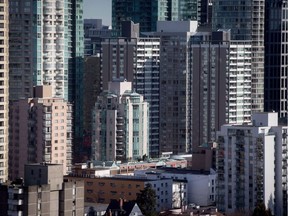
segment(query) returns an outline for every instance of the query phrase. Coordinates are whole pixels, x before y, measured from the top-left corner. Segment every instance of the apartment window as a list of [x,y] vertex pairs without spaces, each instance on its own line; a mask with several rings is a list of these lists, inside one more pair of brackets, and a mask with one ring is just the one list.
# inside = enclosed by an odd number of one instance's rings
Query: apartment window
[[118,193],[115,191],[111,191],[109,192],[113,195],[116,195]]
[[89,194],[93,193],[93,190],[88,189],[88,190],[85,191]]
[[100,186],[104,186],[106,184],[103,182],[99,182],[98,185]]

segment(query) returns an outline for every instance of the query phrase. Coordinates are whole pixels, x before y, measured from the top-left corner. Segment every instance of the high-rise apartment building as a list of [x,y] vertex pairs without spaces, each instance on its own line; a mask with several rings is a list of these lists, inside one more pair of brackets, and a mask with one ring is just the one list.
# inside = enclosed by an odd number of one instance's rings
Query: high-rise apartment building
[[218,144],[217,155],[217,162],[218,182],[217,191],[218,197],[216,202],[220,211],[233,212],[238,210],[249,212],[253,211],[258,202],[262,203],[272,211],[273,215],[287,215],[287,147],[287,134],[288,126],[278,126],[278,113],[256,113],[252,115],[252,124],[235,124],[223,125],[217,135]]
[[160,125],[159,129],[160,135],[160,152],[165,152],[182,153],[190,151],[192,148],[190,140],[191,130],[187,127],[188,123],[188,111],[189,89],[188,80],[189,74],[188,67],[189,37],[195,33],[197,26],[197,22],[185,21],[187,22],[158,22],[158,26],[156,36],[160,36],[161,41],[160,52],[160,97],[159,103],[160,107]]
[[136,23],[140,23],[140,32],[147,32],[156,31],[157,21],[170,21],[193,20],[197,20],[199,15],[199,5],[198,0],[123,0],[112,0],[112,28],[120,33],[121,31],[121,22],[130,20]]
[[[230,57],[231,44],[229,31],[220,31],[218,32],[198,32],[191,36],[188,44],[189,50],[187,53],[188,58],[187,77],[187,108],[186,127],[187,144],[193,144],[191,146],[193,153],[196,153],[197,147],[215,140],[215,132],[220,129],[221,125],[234,120],[232,110],[236,112],[237,108],[231,106],[236,104],[237,97],[237,95],[242,96],[237,93],[237,68],[234,68],[235,70],[233,74],[229,73]],[[172,106],[167,99],[167,106]],[[170,133],[168,125],[168,134]],[[228,93],[230,97],[227,97]]]
[[92,149],[92,155],[94,159],[102,161],[111,161],[120,160],[124,161],[142,159],[142,157],[149,154],[149,104],[143,100],[143,96],[133,91],[132,90],[132,82],[115,81],[113,82],[109,82],[109,86],[108,90],[102,92],[98,98],[93,111],[93,126]]
[[288,101],[287,90],[288,86],[287,82],[287,78],[288,69],[287,71],[288,61],[288,29],[287,25],[288,21],[288,5],[286,1],[281,1],[269,0],[265,1],[266,5],[265,10],[265,107],[265,111],[274,111],[278,112],[281,122],[287,123],[287,116],[288,108],[287,99]]
[[9,78],[10,100],[16,100],[22,98],[29,98],[33,97],[33,86],[40,85],[51,85],[52,89],[53,97],[63,98],[73,104],[75,128],[75,138],[81,137],[83,128],[82,126],[83,118],[82,110],[83,80],[83,62],[84,42],[83,19],[83,0],[67,1],[69,0],[57,0],[53,1],[47,0],[42,0],[38,1],[30,0],[25,1],[21,0],[9,0],[10,22],[10,26],[9,30],[10,38],[10,58],[10,71]]
[[63,164],[63,175],[69,172],[71,166],[72,154],[72,105],[61,98],[52,97],[52,90],[51,86],[38,86],[34,88],[35,94],[34,98],[22,99],[13,101],[10,106],[10,127],[9,172],[10,179],[15,179],[24,176],[24,164],[39,163],[41,162]]
[[259,112],[264,110],[264,24],[265,0],[246,0],[242,1],[234,0],[214,0],[213,3],[213,11],[212,28],[215,32],[219,29],[230,29],[231,33],[231,40],[243,41],[245,44],[250,43],[251,45],[252,56],[251,63],[252,69],[251,67],[252,95],[252,112]]
[[47,164],[31,164],[25,166],[25,175],[24,179],[16,179],[16,180],[6,184],[0,185],[0,214],[4,216],[17,215],[25,215],[29,216],[36,215],[60,215],[58,216],[69,215],[82,216],[84,213],[84,182],[80,180],[73,181],[63,180],[63,175],[61,171],[63,170],[62,165],[56,164]]
[[[159,90],[160,80],[160,39],[157,37],[138,37],[134,38],[129,38],[107,39],[102,42],[101,65],[102,65],[101,70],[103,86],[103,90],[108,90],[108,82],[118,78],[126,80],[133,83],[133,89],[138,93],[144,96],[145,101],[149,102],[150,118],[150,132],[149,145],[150,156],[155,157],[159,157],[159,113],[160,105],[159,107],[160,94]],[[140,35],[136,33],[132,33],[132,35]],[[131,23],[132,27],[135,24]]]
[[8,137],[9,133],[8,128],[8,117],[9,103],[8,105],[9,97],[9,82],[8,84],[9,76],[9,35],[9,17],[8,0],[0,1],[0,14],[1,18],[0,23],[0,33],[1,31],[0,38],[0,183],[5,182],[8,178]]
[[229,30],[225,30],[213,32],[206,32],[196,31],[197,24],[192,22],[158,22],[158,32],[154,34],[161,37],[160,63],[160,146],[161,152],[170,151],[177,153],[181,153],[191,151],[194,153],[201,151],[198,147],[215,140],[216,131],[220,129],[221,125],[225,123],[246,123],[250,122],[251,110],[251,59],[252,53],[251,48],[251,44],[244,41],[239,41],[231,40]]
[[[79,58],[83,58],[83,41],[82,0],[68,2],[64,0],[48,1],[50,0],[32,1],[11,0],[10,3],[10,93],[10,99],[18,99],[22,97],[28,98],[33,96],[33,86],[38,85],[52,85],[53,96],[65,98],[66,100],[72,99],[74,86],[78,75],[82,72],[81,65],[78,64]],[[77,79],[78,83],[82,80]]]

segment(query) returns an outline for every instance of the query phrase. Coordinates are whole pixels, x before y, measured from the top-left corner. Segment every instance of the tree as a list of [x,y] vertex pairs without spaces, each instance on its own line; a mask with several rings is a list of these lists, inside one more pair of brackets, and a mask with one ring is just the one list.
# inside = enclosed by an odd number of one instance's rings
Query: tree
[[264,203],[259,203],[255,208],[253,212],[253,215],[251,216],[272,216],[271,210],[269,209],[267,210]]
[[156,194],[151,185],[152,184],[147,184],[143,190],[142,191],[141,189],[139,194],[137,194],[137,198],[136,201],[144,216],[156,216],[157,214],[156,209],[155,211],[156,205]]

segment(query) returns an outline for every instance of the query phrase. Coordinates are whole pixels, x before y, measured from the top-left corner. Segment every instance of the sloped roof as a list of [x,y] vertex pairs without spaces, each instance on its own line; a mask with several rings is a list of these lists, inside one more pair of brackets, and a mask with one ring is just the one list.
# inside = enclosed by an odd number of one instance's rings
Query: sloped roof
[[[110,216],[112,212],[112,216],[118,215],[119,216],[125,216],[134,215],[137,211],[137,214],[138,216],[143,215],[140,209],[135,201],[123,201],[123,205],[121,209],[120,205],[120,201],[114,199],[113,201],[112,199],[107,208],[106,213],[105,215]],[[116,213],[117,211],[117,215]],[[110,212],[111,210],[111,213]]]

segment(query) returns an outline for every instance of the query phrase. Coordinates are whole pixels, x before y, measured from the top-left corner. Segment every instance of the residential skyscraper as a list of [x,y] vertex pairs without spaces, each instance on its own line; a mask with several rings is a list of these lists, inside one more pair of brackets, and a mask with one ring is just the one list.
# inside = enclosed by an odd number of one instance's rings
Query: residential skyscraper
[[156,31],[157,21],[169,21],[192,20],[197,20],[199,15],[198,0],[131,0],[112,0],[112,28],[120,33],[121,31],[121,22],[130,20],[136,23],[140,23],[140,32],[147,32]]
[[111,161],[120,160],[124,161],[141,159],[144,155],[148,156],[149,152],[149,104],[145,102],[142,95],[132,91],[132,82],[114,81],[109,83],[109,87],[108,90],[102,92],[98,98],[93,111],[93,126],[92,149],[92,155],[95,160],[106,161]]
[[54,0],[56,1],[42,0],[38,1],[30,0],[25,1],[21,0],[11,0],[9,9],[10,11],[10,26],[9,30],[10,36],[10,58],[10,71],[9,78],[10,100],[16,100],[22,98],[29,98],[33,97],[33,86],[40,85],[51,85],[52,89],[53,97],[63,98],[73,104],[75,127],[74,126],[76,140],[82,136],[83,125],[82,127],[83,117],[82,113],[83,75],[84,34],[83,27],[83,0],[67,1],[69,0]]
[[160,135],[160,152],[184,153],[192,150],[191,135],[191,128],[186,127],[188,126],[189,87],[188,81],[189,79],[188,60],[189,44],[190,36],[196,33],[197,23],[188,21],[182,22],[162,22],[158,22],[158,27],[156,36],[160,36],[161,41],[160,54],[160,97],[159,103],[160,107],[160,125],[159,129]]
[[[160,105],[159,107],[160,94],[159,90],[160,80],[160,39],[157,37],[137,37],[135,38],[120,38],[116,39],[114,38],[103,40],[102,45],[101,62],[102,66],[101,70],[103,85],[103,90],[107,90],[108,86],[108,82],[116,78],[125,79],[128,81],[133,83],[133,89],[138,93],[144,96],[145,101],[149,103],[150,116],[149,124],[150,122],[149,155],[152,157],[159,157],[159,113]],[[132,27],[134,25],[131,21]],[[138,35],[136,32],[134,35]]]
[[219,29],[230,29],[231,33],[231,40],[245,41],[245,44],[251,43],[251,48],[252,54],[251,64],[252,98],[252,112],[260,112],[264,110],[264,24],[265,0],[246,0],[242,1],[234,0],[214,0],[213,3],[213,11],[212,28],[215,32]]
[[288,6],[287,2],[283,1],[267,0],[265,10],[265,107],[265,111],[274,111],[278,112],[281,123],[287,123],[288,110],[288,106],[287,102],[288,98],[287,94],[288,82],[287,77],[288,69],[287,71],[288,61],[288,34],[287,23]]
[[182,22],[174,22],[160,21],[158,24],[158,31],[154,34],[161,37],[160,63],[160,146],[161,152],[170,151],[177,153],[190,152],[197,153],[202,151],[200,146],[207,146],[208,143],[215,140],[216,131],[220,129],[221,125],[227,123],[246,123],[250,122],[251,110],[251,58],[252,54],[250,42],[231,40],[229,30],[221,30],[213,32],[205,31],[207,32],[196,31],[197,27],[196,23],[186,21]]
[[8,121],[9,115],[8,117],[9,107],[9,82],[8,84],[9,76],[9,17],[8,0],[0,1],[0,14],[1,18],[0,23],[0,32],[1,30],[0,39],[0,184],[8,180],[8,144],[9,142],[8,137],[9,133],[8,128],[9,125]]
[[29,0],[24,2],[20,0],[11,0],[10,3],[10,93],[10,99],[28,98],[33,96],[33,86],[38,85],[52,85],[53,95],[54,96],[72,100],[73,96],[74,83],[82,68],[78,63],[77,58],[83,57],[83,45],[79,42],[83,41],[83,22],[81,19],[83,13],[81,4],[82,0],[73,1],[73,3],[69,3],[64,0],[50,1],[46,0],[36,1]]
[[36,86],[34,98],[14,100],[10,105],[10,124],[9,175],[9,179],[13,180],[24,176],[24,164],[47,162],[45,163],[56,163],[63,164],[63,170],[62,174],[66,174],[70,171],[72,159],[72,105],[61,98],[52,97],[52,90],[51,86]]

